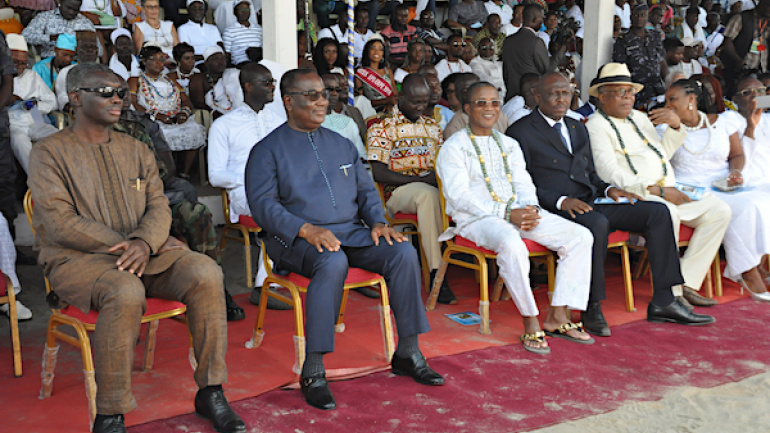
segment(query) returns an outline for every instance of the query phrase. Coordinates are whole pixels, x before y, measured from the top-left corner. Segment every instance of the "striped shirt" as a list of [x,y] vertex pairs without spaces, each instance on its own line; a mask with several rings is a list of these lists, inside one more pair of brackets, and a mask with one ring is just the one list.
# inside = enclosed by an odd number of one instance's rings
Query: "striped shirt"
[[225,46],[225,50],[231,54],[232,63],[236,65],[248,61],[248,57],[246,53],[247,48],[252,47],[262,47],[262,29],[259,25],[247,27],[237,22],[225,30],[222,39]]

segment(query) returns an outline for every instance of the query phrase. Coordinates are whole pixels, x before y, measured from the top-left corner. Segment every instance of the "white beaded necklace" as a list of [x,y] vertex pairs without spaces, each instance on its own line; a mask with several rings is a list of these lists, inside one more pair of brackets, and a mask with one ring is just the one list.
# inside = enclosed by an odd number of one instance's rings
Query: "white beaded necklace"
[[688,148],[685,141],[682,146],[688,153],[695,155],[700,155],[704,153],[711,147],[712,141],[712,136],[711,125],[706,114],[700,111],[698,111],[700,118],[699,122],[695,127],[690,127],[682,123],[682,127],[689,133],[695,132],[705,127],[708,131],[709,139],[706,145],[699,151],[694,151]]

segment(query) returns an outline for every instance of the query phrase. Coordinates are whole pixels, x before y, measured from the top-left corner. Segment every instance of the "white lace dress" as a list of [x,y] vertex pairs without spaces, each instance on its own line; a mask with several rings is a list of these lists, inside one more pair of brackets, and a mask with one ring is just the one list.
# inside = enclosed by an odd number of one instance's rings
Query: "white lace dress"
[[[138,78],[137,103],[145,108],[147,112],[153,115],[162,114],[172,116],[176,115],[181,109],[181,92],[165,75],[161,75],[156,81],[142,73]],[[196,122],[194,116],[190,116],[184,124],[166,124],[158,121],[162,132],[169,146],[172,151],[194,150],[203,147],[206,143],[206,131],[203,125]]]
[[[770,193],[756,190],[750,184],[741,189],[727,193],[714,190],[711,192],[729,205],[733,213],[731,221],[723,241],[726,253],[727,264],[724,276],[735,281],[741,278],[741,274],[757,266],[763,255],[770,253]],[[715,180],[726,177],[729,173],[728,158],[730,147],[729,136],[736,131],[735,125],[726,118],[721,115],[710,128],[704,128],[688,134],[683,146],[676,151],[671,160],[678,182],[699,186],[712,190],[711,183]]]

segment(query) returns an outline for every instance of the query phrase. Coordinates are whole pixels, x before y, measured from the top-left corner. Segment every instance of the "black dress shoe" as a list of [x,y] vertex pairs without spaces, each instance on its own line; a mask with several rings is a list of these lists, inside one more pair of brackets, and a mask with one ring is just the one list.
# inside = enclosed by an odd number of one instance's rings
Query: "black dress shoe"
[[100,415],[98,413],[94,421],[93,429],[93,433],[126,433],[127,431],[124,422],[124,417],[122,414],[110,415]]
[[301,391],[305,398],[307,403],[314,407],[324,410],[332,410],[336,408],[336,402],[329,388],[325,375],[318,377],[309,377],[301,379]]
[[[267,309],[276,310],[289,310],[294,309],[292,305],[288,304],[268,296]],[[262,287],[255,287],[252,292],[249,299],[250,303],[254,305],[259,305]],[[268,290],[274,290],[272,287]]]
[[212,421],[214,429],[218,432],[223,433],[241,433],[246,432],[246,425],[238,415],[232,410],[223,393],[221,386],[211,386],[209,387],[201,388],[196,395],[194,402],[196,415],[197,415]]
[[581,319],[584,329],[590,334],[603,337],[610,337],[611,332],[602,311],[600,301],[590,301],[586,310],[587,311],[581,312]]
[[647,321],[657,323],[673,323],[691,326],[699,326],[713,323],[717,320],[709,315],[699,314],[688,310],[679,300],[675,299],[672,303],[665,307],[661,307],[650,303],[647,310]]
[[227,315],[227,321],[237,321],[245,319],[245,313],[243,309],[237,304],[227,290],[225,290],[226,309]]
[[407,358],[401,358],[394,355],[392,361],[392,372],[397,375],[406,376],[411,376],[417,383],[436,386],[445,384],[444,378],[439,374],[430,368],[424,356],[419,352]]

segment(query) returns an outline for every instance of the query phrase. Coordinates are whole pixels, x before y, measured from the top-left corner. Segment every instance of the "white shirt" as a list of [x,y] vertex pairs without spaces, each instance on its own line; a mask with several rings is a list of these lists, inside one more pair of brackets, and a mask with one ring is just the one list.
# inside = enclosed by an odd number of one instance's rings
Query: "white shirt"
[[581,31],[584,27],[584,17],[583,13],[580,8],[576,3],[575,5],[567,11],[565,17],[568,18],[572,18],[580,24]]
[[708,35],[704,43],[704,53],[705,57],[710,57],[715,55],[717,50],[722,44],[724,40],[724,36],[716,30]]
[[442,191],[446,201],[446,211],[453,219],[459,229],[483,218],[492,216],[507,219],[510,210],[524,207],[530,205],[537,206],[538,202],[535,187],[526,169],[526,164],[521,150],[517,141],[499,132],[492,132],[498,136],[503,150],[507,155],[508,167],[512,175],[516,196],[511,208],[507,209],[507,203],[513,194],[511,183],[507,178],[502,156],[497,145],[491,136],[484,137],[476,136],[475,140],[485,160],[486,170],[491,186],[502,202],[494,201],[490,193],[476,151],[466,130],[462,129],[450,137],[442,146],[436,160],[436,171],[443,184]]
[[[35,98],[37,99],[37,107],[41,114],[46,114],[56,109],[57,107],[56,97],[53,92],[36,72],[28,67],[21,75],[13,78],[13,94],[24,100]],[[25,110],[13,110],[8,113],[17,111],[25,113],[29,113]],[[14,116],[10,116],[12,121]]]
[[346,33],[343,33],[338,24],[336,24],[330,27],[322,29],[318,32],[317,39],[330,38],[335,40],[339,43],[347,43]]
[[249,61],[246,50],[251,47],[262,47],[262,28],[258,25],[252,24],[248,27],[236,22],[228,27],[223,34],[222,40],[225,46],[225,50],[231,54],[232,63],[236,65]]
[[60,70],[56,80],[55,85],[56,93],[55,91],[58,106],[57,110],[63,110],[65,105],[69,102],[68,95],[66,88],[66,78],[69,71],[77,64],[71,64]]
[[494,1],[490,0],[484,4],[489,14],[495,14],[499,15],[501,19],[501,23],[504,25],[510,23],[513,17],[513,12],[512,7],[505,3],[504,1],[502,5],[497,5]]
[[367,30],[366,34],[362,34],[356,31],[353,32],[354,36],[354,57],[357,59],[361,59],[364,47],[366,43],[374,34],[374,32],[368,29]]
[[747,186],[758,185],[766,185],[770,184],[770,174],[768,174],[768,167],[770,167],[770,114],[766,113],[762,113],[761,119],[754,132],[754,139],[744,136],[745,124],[743,130],[739,132],[743,136],[742,140],[743,148],[746,159],[746,163],[742,173]]
[[520,24],[520,26],[516,26],[512,24],[504,24],[501,29],[502,32],[507,36],[509,36],[518,32],[522,27]]
[[501,95],[505,95],[506,89],[503,74],[503,69],[502,62],[493,60],[487,60],[477,56],[470,62],[470,66],[473,73],[479,77],[481,81],[486,81],[494,85],[498,90]]
[[240,106],[243,102],[243,95],[239,80],[239,70],[235,68],[229,68],[224,71],[222,76],[204,96],[205,102],[213,111],[217,111],[224,114]]
[[615,14],[621,18],[621,28],[627,29],[631,27],[631,9],[628,3],[627,3],[621,8],[615,4]]
[[178,37],[180,42],[185,42],[194,47],[194,54],[202,56],[205,49],[222,41],[218,28],[211,24],[203,23],[200,25],[189,21],[177,28]]
[[365,159],[366,157],[366,149],[360,135],[358,127],[353,119],[343,114],[332,112],[331,114],[327,114],[325,119],[321,126],[331,130],[350,140],[353,143],[359,154],[360,158]]
[[131,67],[130,71],[126,69],[125,65],[118,60],[118,54],[113,54],[110,59],[109,64],[110,69],[114,72],[119,75],[124,79],[127,80],[131,77],[138,77],[141,72],[140,68],[139,63],[135,56],[131,54]]
[[238,213],[233,211],[236,209],[242,212],[248,211],[249,207],[245,192],[245,169],[251,149],[268,134],[283,123],[281,119],[275,116],[271,111],[263,109],[257,113],[246,103],[214,121],[208,133],[208,170],[209,180],[212,186],[226,188],[231,202],[231,222],[238,222]]
[[[234,0],[225,0],[218,5],[214,11],[214,21],[216,26],[219,30],[220,34],[224,35],[226,29],[233,24],[238,22],[234,12]],[[251,10],[251,14],[249,20],[252,26],[257,26],[258,24],[256,16],[256,8],[252,7]]]
[[445,58],[435,65],[439,80],[442,81],[448,76],[453,73],[462,72],[473,72],[471,68],[461,59],[459,59],[455,62],[450,62]]

